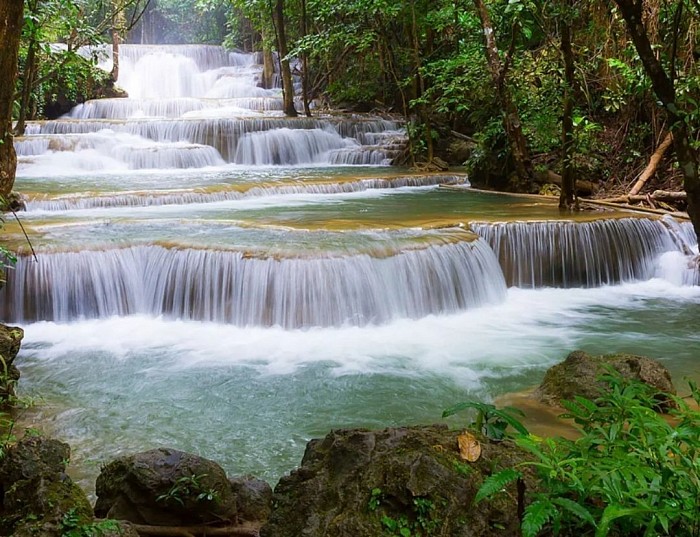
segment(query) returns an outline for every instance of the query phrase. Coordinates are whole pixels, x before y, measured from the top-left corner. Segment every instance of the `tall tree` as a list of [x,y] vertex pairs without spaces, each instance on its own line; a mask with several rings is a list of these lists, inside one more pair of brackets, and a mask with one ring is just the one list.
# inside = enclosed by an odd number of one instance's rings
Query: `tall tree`
[[23,0],[0,0],[0,63],[0,196],[7,197],[11,191],[14,183],[17,161],[13,144],[12,125],[12,108],[14,95],[19,44],[21,34],[23,15]]
[[574,128],[573,124],[575,69],[572,45],[572,28],[570,18],[572,14],[570,0],[566,0],[562,6],[562,14],[560,24],[560,46],[564,67],[563,101],[562,112],[562,179],[559,209],[572,209],[576,203],[574,161],[573,157],[574,147]]
[[473,0],[478,15],[483,29],[486,59],[503,115],[503,124],[509,143],[512,157],[517,176],[526,182],[528,186],[532,184],[534,175],[527,142],[523,132],[522,125],[519,114],[507,85],[506,78],[509,64],[502,62],[496,40],[494,27],[487,7],[484,0]]
[[284,112],[286,116],[295,117],[298,115],[294,105],[294,90],[293,83],[288,55],[288,48],[285,21],[284,8],[284,0],[276,0],[273,12],[273,19],[275,28],[283,87],[284,99]]
[[[684,178],[684,186],[687,196],[687,210],[697,236],[700,241],[700,174],[698,164],[698,157],[690,142],[688,134],[688,127],[684,116],[676,100],[676,93],[672,76],[666,70],[654,52],[643,19],[643,0],[615,0],[625,21],[628,31],[637,51],[657,97],[667,113],[673,138],[673,144],[677,159]],[[677,9],[682,9],[682,2],[679,1]]]

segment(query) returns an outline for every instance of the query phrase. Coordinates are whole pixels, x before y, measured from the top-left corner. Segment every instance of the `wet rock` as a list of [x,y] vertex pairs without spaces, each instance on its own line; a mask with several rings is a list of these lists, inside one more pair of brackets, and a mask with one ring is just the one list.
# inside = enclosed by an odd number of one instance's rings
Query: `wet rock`
[[[579,350],[570,353],[563,362],[552,367],[547,371],[541,384],[533,394],[537,399],[547,404],[557,404],[562,400],[572,399],[576,396],[580,396],[590,399],[594,399],[600,396],[607,387],[606,383],[600,380],[600,376],[608,372],[606,367],[613,367],[623,378],[638,380],[660,392],[675,395],[676,391],[669,372],[661,363],[646,357],[626,354],[613,354],[598,356],[593,356]],[[661,406],[673,406],[671,401],[665,398]]]
[[236,500],[238,518],[244,521],[257,522],[266,521],[269,517],[271,511],[272,501],[272,489],[268,483],[249,475],[247,476],[230,478],[231,487]]
[[19,371],[13,363],[19,351],[24,334],[21,328],[0,324],[0,409],[11,405],[15,392],[15,387],[20,376]]
[[10,447],[0,462],[0,535],[22,536],[26,535],[63,536],[66,523],[69,519],[77,525],[86,524],[92,522],[92,510],[86,495],[64,472],[70,455],[69,445],[57,440],[39,437],[27,437]]
[[0,354],[7,365],[12,363],[20,350],[21,342],[24,336],[24,331],[18,327],[7,326],[0,323]]
[[457,431],[451,431],[445,426],[427,426],[370,431],[354,429],[333,431],[321,440],[313,440],[308,445],[300,467],[280,480],[273,494],[273,510],[268,523],[261,530],[262,537],[301,537],[305,536],[372,537],[385,534],[398,535],[401,527],[411,534],[454,536],[514,535],[519,527],[514,488],[474,509],[473,500],[485,476],[523,461],[527,456],[508,441],[498,443],[482,442],[482,458],[471,464],[459,458]]
[[192,525],[230,522],[236,518],[236,507],[234,495],[224,470],[215,462],[190,454],[175,450],[162,448],[118,458],[107,465],[98,476],[96,484],[97,501],[95,507],[95,515],[104,518],[122,519],[138,524],[161,525]]

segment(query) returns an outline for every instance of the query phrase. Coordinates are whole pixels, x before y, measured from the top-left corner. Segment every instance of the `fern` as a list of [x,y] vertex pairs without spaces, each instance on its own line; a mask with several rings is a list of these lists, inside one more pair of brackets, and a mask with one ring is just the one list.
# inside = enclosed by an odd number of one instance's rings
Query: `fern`
[[594,518],[590,512],[585,507],[574,501],[567,498],[561,497],[552,499],[552,503],[571,513],[591,525],[595,527],[596,525]]
[[475,497],[475,502],[477,503],[496,494],[504,489],[506,485],[522,477],[522,473],[510,467],[490,476],[485,479]]
[[547,522],[557,513],[557,509],[550,499],[541,499],[533,502],[525,509],[525,513],[521,524],[521,528],[523,537],[535,537],[542,529]]

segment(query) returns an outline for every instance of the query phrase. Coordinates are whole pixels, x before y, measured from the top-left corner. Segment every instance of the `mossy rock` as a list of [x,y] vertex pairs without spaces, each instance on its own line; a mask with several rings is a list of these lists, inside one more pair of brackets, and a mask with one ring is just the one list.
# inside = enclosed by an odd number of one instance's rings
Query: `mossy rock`
[[40,437],[26,437],[8,449],[0,464],[0,535],[22,536],[26,535],[59,536],[63,535],[63,523],[67,516],[79,523],[92,522],[92,509],[85,493],[64,473],[70,454],[69,446],[58,440]]
[[[669,372],[662,364],[650,358],[628,354],[611,354],[599,356],[593,356],[579,350],[570,353],[564,361],[552,367],[547,371],[541,384],[534,393],[534,397],[545,404],[556,405],[563,400],[572,400],[576,395],[593,400],[601,396],[607,388],[607,384],[599,378],[607,373],[610,366],[625,379],[636,380],[648,385],[657,392],[674,395],[676,391]],[[673,406],[672,399],[662,398],[661,406]]]
[[20,349],[21,343],[24,336],[24,332],[22,328],[0,324],[0,356],[4,362],[8,365],[12,364]]
[[[445,426],[418,427],[394,428],[377,431],[357,429],[332,431],[323,439],[310,441],[300,467],[281,479],[275,489],[273,499],[273,511],[268,522],[261,530],[261,537],[333,536],[338,537],[375,537],[379,535],[399,535],[388,531],[391,523],[400,524],[412,535],[473,536],[515,535],[519,527],[515,485],[509,486],[503,494],[474,508],[474,498],[485,477],[506,468],[512,468],[529,457],[509,441],[491,442],[482,438],[480,459],[472,463],[460,459],[457,437],[460,431],[451,431]],[[527,487],[536,487],[528,474]]]
[[161,448],[118,458],[105,466],[96,481],[97,501],[95,505],[95,513],[97,517],[120,519],[139,524],[162,525],[195,525],[227,522],[236,519],[236,502],[228,479],[223,469],[216,462],[176,450]]

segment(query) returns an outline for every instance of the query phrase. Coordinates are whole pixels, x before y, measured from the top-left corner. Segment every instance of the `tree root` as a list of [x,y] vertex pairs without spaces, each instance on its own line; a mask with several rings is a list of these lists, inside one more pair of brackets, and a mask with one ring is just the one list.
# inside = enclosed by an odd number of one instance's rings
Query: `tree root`
[[141,536],[172,537],[195,537],[199,536],[206,537],[210,536],[213,537],[231,536],[236,537],[259,537],[259,528],[253,525],[220,527],[198,526],[156,526],[130,523],[131,527],[135,529]]

